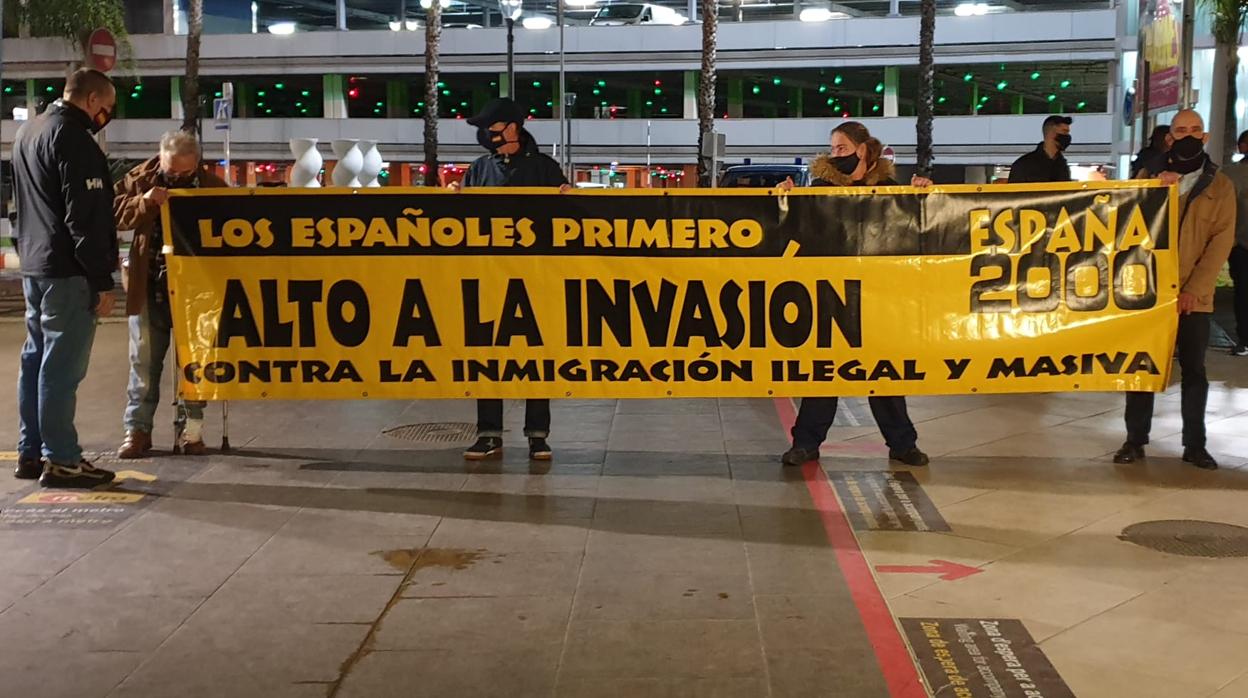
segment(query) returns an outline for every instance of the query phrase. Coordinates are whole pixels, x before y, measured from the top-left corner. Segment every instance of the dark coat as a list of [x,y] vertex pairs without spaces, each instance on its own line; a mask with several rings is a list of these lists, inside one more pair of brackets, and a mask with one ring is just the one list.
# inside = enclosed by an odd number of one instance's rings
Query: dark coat
[[552,158],[540,152],[536,143],[530,134],[521,129],[521,151],[512,156],[497,154],[488,154],[479,158],[471,164],[462,182],[463,187],[558,187],[568,183],[558,163]]
[[112,212],[112,180],[107,159],[90,132],[91,120],[85,112],[70,103],[56,101],[46,112],[22,125],[15,136],[13,151],[14,192],[17,216],[15,238],[23,275],[38,278],[86,277],[92,292],[103,293],[115,287],[112,275],[117,268],[119,252]]
[[1064,182],[1071,181],[1070,168],[1063,154],[1059,152],[1055,158],[1050,158],[1044,148],[1043,142],[1036,149],[1018,158],[1012,165],[1008,181],[1010,183],[1031,183]]

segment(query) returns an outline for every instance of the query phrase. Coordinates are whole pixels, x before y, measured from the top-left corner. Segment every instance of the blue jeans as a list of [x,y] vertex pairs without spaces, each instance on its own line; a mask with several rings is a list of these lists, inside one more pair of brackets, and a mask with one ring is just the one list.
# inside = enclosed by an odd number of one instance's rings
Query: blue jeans
[[[893,452],[905,452],[917,446],[917,432],[908,415],[904,397],[887,397],[873,396],[868,398],[868,404],[889,449]],[[795,424],[792,429],[793,445],[809,450],[817,450],[826,438],[837,412],[838,398],[803,398]]]
[[[155,303],[154,294],[150,294],[140,314],[129,317],[129,349],[130,369],[127,393],[128,401],[124,415],[123,426],[128,431],[141,431],[149,434],[153,431],[154,421],[160,398],[160,385],[166,356],[171,343],[172,323],[168,306],[163,303]],[[178,405],[178,421],[183,424],[186,420],[203,421],[205,402],[179,400]],[[152,279],[149,284],[163,283]]]
[[34,459],[45,457],[52,462],[65,465],[77,465],[83,456],[74,424],[77,388],[87,373],[97,320],[94,310],[96,298],[85,277],[64,278],[27,278],[23,280],[28,335],[21,353],[18,398],[20,425],[18,451],[21,457]]

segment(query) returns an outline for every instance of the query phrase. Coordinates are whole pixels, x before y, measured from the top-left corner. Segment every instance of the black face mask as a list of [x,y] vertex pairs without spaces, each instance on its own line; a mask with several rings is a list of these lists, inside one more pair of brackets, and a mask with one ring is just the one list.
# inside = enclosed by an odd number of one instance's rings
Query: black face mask
[[478,129],[477,136],[478,143],[484,148],[495,154],[507,142],[505,134],[505,130],[494,131],[483,127]]
[[110,123],[113,118],[113,113],[106,109],[101,108],[92,118],[92,123],[90,127],[91,134],[97,134],[105,128]]
[[1055,138],[1059,151],[1064,151],[1068,149],[1072,142],[1072,138],[1070,134],[1057,134]]
[[855,152],[847,156],[833,157],[830,159],[837,170],[846,175],[852,175],[857,169],[860,164],[860,159]]
[[1182,174],[1187,174],[1200,169],[1204,166],[1206,158],[1203,142],[1194,136],[1188,136],[1174,142],[1169,153],[1169,169],[1174,172]]
[[160,177],[166,187],[171,189],[184,188],[198,188],[198,177],[196,172],[188,175],[172,176],[161,171]]

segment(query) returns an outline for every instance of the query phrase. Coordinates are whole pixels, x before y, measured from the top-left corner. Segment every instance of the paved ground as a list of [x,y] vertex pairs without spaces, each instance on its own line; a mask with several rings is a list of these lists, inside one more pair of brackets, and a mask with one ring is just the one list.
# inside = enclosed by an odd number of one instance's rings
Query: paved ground
[[[847,400],[820,468],[784,469],[777,465],[793,405],[769,400],[556,402],[553,465],[535,468],[525,459],[518,432],[507,435],[513,448],[501,462],[467,466],[456,444],[421,445],[381,433],[404,424],[473,421],[467,402],[233,403],[229,428],[236,453],[197,459],[165,456],[125,465],[127,479],[106,496],[43,499],[28,485],[0,476],[0,697],[520,696],[923,696],[920,675],[945,696],[957,679],[935,659],[939,642],[897,629],[934,628],[948,618],[950,639],[967,628],[1005,628],[985,655],[1013,651],[1049,696],[1248,696],[1248,561],[1166,555],[1118,539],[1127,524],[1158,519],[1201,519],[1247,526],[1248,452],[1248,359],[1212,358],[1211,448],[1228,467],[1210,474],[1179,464],[1177,392],[1163,396],[1149,464],[1115,467],[1107,457],[1121,441],[1120,395],[988,396],[915,399],[910,403],[931,468],[889,470],[880,439],[862,402]],[[79,425],[89,451],[110,451],[118,441],[126,368],[123,324],[104,324],[79,405]],[[0,383],[14,384],[21,325],[0,322],[0,348],[14,358],[0,366]],[[14,406],[6,401],[0,439],[15,440]],[[219,440],[219,412],[213,408],[208,437]],[[522,409],[517,403],[507,417],[517,431]]]

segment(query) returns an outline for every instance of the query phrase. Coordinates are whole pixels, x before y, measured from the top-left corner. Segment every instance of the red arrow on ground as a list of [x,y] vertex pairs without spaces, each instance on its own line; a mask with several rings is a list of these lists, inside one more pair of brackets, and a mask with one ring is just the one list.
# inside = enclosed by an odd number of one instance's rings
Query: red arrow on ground
[[899,565],[879,565],[875,567],[877,572],[885,573],[938,574],[942,580],[953,581],[971,576],[983,572],[981,568],[974,567],[944,560],[930,560],[928,565],[917,565],[913,566]]

